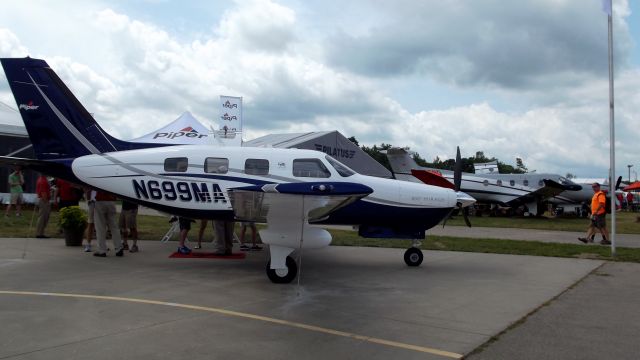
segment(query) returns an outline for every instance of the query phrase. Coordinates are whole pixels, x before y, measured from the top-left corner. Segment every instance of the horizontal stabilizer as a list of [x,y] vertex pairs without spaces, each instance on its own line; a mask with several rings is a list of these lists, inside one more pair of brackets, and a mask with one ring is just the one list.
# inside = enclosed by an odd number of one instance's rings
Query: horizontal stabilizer
[[14,157],[0,156],[0,164],[15,166],[20,166],[24,169],[29,169],[51,176],[60,177],[69,181],[74,181],[75,177],[71,173],[70,167],[65,164],[63,160],[59,161],[49,161]]

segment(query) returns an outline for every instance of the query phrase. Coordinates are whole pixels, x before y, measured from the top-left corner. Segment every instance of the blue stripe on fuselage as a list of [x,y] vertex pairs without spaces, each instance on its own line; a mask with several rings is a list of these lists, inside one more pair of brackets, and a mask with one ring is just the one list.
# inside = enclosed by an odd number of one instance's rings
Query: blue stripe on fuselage
[[186,177],[212,179],[245,183],[256,185],[261,185],[275,183],[272,181],[268,181],[256,179],[245,177],[239,177],[223,175],[205,174],[195,174],[176,172],[170,173],[160,173],[159,175],[165,176]]
[[[249,184],[254,185],[260,185],[271,184],[275,182],[242,177],[237,177],[222,175],[200,174],[192,174],[179,172],[173,173],[160,173],[156,175],[160,176],[183,177],[197,178],[204,180],[208,180],[212,179],[219,180],[230,181]],[[136,177],[146,176],[142,174],[130,174],[128,175],[121,175],[101,176],[98,178],[113,178]]]

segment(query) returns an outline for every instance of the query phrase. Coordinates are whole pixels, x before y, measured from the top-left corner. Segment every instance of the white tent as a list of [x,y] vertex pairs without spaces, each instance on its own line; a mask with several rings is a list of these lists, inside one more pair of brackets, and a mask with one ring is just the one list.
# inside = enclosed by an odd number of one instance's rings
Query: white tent
[[176,145],[181,144],[207,144],[212,142],[210,138],[210,131],[189,112],[187,111],[175,120],[162,128],[138,138],[129,140],[133,142],[168,144]]

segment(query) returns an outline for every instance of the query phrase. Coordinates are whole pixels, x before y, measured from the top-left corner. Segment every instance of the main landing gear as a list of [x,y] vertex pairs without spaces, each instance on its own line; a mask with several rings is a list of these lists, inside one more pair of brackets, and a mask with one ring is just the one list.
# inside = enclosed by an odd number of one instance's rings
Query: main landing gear
[[414,240],[412,247],[411,247],[405,251],[404,258],[405,263],[409,266],[415,267],[420,265],[423,261],[424,257],[422,252],[419,248],[420,244],[420,240]]
[[292,257],[288,256],[286,258],[286,269],[271,269],[271,261],[268,261],[266,267],[266,272],[269,279],[274,283],[290,283],[296,277],[297,273],[297,265],[295,261]]

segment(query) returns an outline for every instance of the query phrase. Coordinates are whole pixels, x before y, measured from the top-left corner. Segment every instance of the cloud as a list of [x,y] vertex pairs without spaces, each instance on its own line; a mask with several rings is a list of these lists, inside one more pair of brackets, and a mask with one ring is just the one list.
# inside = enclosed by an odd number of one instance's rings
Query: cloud
[[[599,8],[584,10],[573,1],[549,0],[539,5],[485,1],[481,3],[455,2],[434,10],[433,3],[401,2],[392,6],[382,2],[352,4],[343,8],[341,22],[362,18],[354,28],[344,28],[319,46],[309,46],[309,17],[272,1],[239,2],[223,13],[211,29],[191,38],[175,35],[169,25],[140,20],[98,2],[49,15],[27,14],[16,5],[10,18],[0,13],[0,22],[11,24],[10,30],[0,28],[0,50],[3,56],[24,56],[28,49],[48,62],[107,131],[125,139],[140,136],[163,126],[187,109],[205,124],[218,117],[217,101],[219,95],[243,96],[246,139],[269,133],[338,130],[368,146],[382,142],[410,147],[426,158],[451,156],[459,144],[467,157],[479,150],[512,164],[519,155],[531,170],[601,176],[608,166],[608,130],[606,57],[585,56],[601,50],[600,30],[589,29],[586,23],[602,17]],[[400,84],[403,78],[429,76],[443,82],[486,89],[507,99],[517,98],[524,106],[524,111],[510,112],[497,108],[491,98],[451,108],[408,111],[389,89],[386,78]],[[640,76],[637,68],[625,67],[619,69],[616,82],[619,166],[637,160],[638,119]],[[0,82],[0,99],[13,104],[5,82]],[[625,41],[622,35],[620,60],[624,63]],[[82,29],[79,39],[70,34],[71,28]],[[57,34],[52,18],[65,30]],[[623,21],[626,2],[617,12]],[[40,28],[29,26],[33,15]],[[346,10],[363,8],[362,12],[348,14]],[[600,66],[605,66],[604,75],[596,75]],[[53,29],[42,36],[42,28]],[[330,63],[320,55],[329,54]],[[626,24],[619,21],[620,32]]]
[[17,36],[8,29],[0,28],[0,57],[10,57],[23,56],[28,53],[27,48],[21,44]]
[[[418,4],[408,1],[378,4],[378,12],[389,15],[377,18],[378,24],[372,24],[367,32],[354,35],[341,31],[326,39],[326,55],[328,63],[355,73],[376,77],[425,76],[443,83],[464,87],[480,86],[512,89],[543,90],[551,85],[555,87],[570,86],[607,73],[607,32],[606,17],[597,2],[545,0],[508,2],[493,0],[460,2],[422,2]],[[633,45],[625,19],[629,15],[628,4],[624,1],[615,9],[616,59],[626,59]]]
[[296,22],[295,14],[291,9],[270,1],[260,0],[254,0],[243,2],[238,2],[238,7],[224,14],[217,32],[221,37],[226,39],[235,45],[246,49],[280,53],[286,50],[290,43],[294,41],[296,37],[293,29]]

